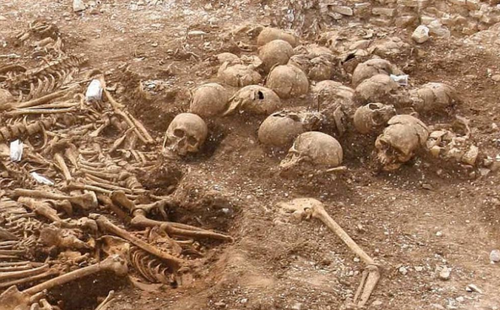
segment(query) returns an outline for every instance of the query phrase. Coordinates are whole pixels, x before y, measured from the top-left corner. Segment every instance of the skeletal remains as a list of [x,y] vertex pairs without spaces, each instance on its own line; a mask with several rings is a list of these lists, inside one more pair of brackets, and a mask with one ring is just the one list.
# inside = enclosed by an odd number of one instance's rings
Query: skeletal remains
[[[132,279],[174,285],[189,285],[191,271],[200,265],[192,260],[203,259],[204,253],[196,247],[198,240],[209,239],[231,242],[233,238],[225,234],[169,220],[167,210],[182,203],[170,196],[158,195],[139,182],[163,153],[161,160],[172,160],[200,152],[209,134],[205,119],[240,112],[266,116],[258,129],[258,139],[262,145],[289,151],[279,166],[284,170],[309,166],[322,171],[336,171],[343,162],[344,150],[335,137],[319,131],[334,123],[336,138],[354,127],[358,133],[377,136],[373,152],[384,170],[395,170],[426,148],[436,157],[452,158],[467,165],[475,165],[480,151],[470,140],[470,127],[464,122],[466,131],[432,126],[432,130],[413,115],[395,115],[403,106],[427,113],[446,109],[459,101],[455,88],[441,83],[429,83],[408,91],[393,80],[390,75],[403,73],[396,66],[383,59],[372,59],[358,65],[351,76],[353,88],[331,80],[340,60],[328,47],[315,45],[299,45],[298,37],[277,28],[255,27],[260,56],[223,53],[216,56],[220,66],[217,76],[221,83],[207,83],[194,90],[189,113],[177,114],[168,126],[161,149],[145,127],[115,99],[102,74],[92,71],[84,75],[79,73],[86,58],[64,54],[57,27],[39,21],[17,38],[22,42],[38,38],[37,46],[46,46],[47,62],[32,70],[18,65],[0,68],[0,108],[2,120],[0,135],[0,287],[0,310],[56,309],[45,300],[46,290],[107,270]],[[297,199],[280,206],[305,218],[316,217],[337,234],[367,265],[354,300],[360,308],[366,304],[380,276],[377,265],[327,214],[321,202],[313,199]],[[96,78],[103,88],[104,100],[85,103],[83,84]],[[20,162],[10,162],[8,143],[19,139],[27,145]],[[313,111],[297,108],[275,112],[298,97],[308,100]],[[54,186],[38,184],[31,172],[36,172],[53,180]],[[339,38],[329,37],[324,44],[334,47]],[[97,309],[107,309],[112,293]],[[231,86],[241,88],[231,97],[227,94]],[[104,134],[109,130],[117,135],[110,139]],[[263,87],[261,73],[268,73]]]

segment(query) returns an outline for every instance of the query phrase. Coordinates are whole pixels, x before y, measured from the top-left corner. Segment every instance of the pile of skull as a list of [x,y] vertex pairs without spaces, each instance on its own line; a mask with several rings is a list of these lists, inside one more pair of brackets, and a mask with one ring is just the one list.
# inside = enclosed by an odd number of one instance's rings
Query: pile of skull
[[[374,158],[382,169],[389,171],[397,169],[421,151],[428,152],[434,156],[454,160],[462,165],[475,166],[478,155],[478,148],[472,144],[467,121],[457,116],[456,124],[427,126],[417,116],[439,113],[448,114],[459,101],[455,89],[450,85],[433,82],[409,89],[406,75],[394,64],[377,56],[358,64],[349,76],[353,88],[332,80],[335,70],[342,71],[340,57],[330,48],[316,44],[300,45],[297,37],[286,31],[274,28],[265,28],[257,35],[258,56],[223,53],[217,56],[220,66],[217,76],[218,82],[205,83],[194,90],[189,113],[182,113],[173,120],[166,133],[164,146],[167,151],[181,156],[199,151],[202,144],[207,137],[207,127],[204,120],[227,115],[236,112],[268,116],[258,128],[258,139],[263,145],[275,148],[291,148],[280,166],[285,169],[306,163],[319,167],[334,169],[342,164],[343,152],[341,144],[332,136],[319,131],[329,125],[334,128],[333,133],[337,138],[352,129],[360,134],[376,136]],[[310,99],[309,109],[294,109],[286,104],[297,98]],[[267,74],[264,86],[260,86],[263,74]]]

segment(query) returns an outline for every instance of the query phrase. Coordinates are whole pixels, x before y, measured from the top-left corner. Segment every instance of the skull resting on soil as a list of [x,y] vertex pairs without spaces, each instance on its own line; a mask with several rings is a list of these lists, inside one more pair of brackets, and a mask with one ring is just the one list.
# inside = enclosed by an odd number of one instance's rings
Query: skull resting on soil
[[355,87],[365,80],[370,78],[378,74],[384,74],[388,76],[392,74],[397,75],[403,74],[403,72],[397,68],[397,67],[386,60],[376,58],[378,59],[371,59],[362,63],[358,64],[352,75],[352,83]]
[[342,164],[343,156],[343,151],[339,142],[331,136],[321,132],[313,131],[300,134],[295,140],[286,157],[280,164],[281,167],[285,169],[290,168],[301,163],[308,163],[317,166],[324,166],[330,168],[337,167]]
[[275,147],[289,147],[297,136],[304,132],[317,129],[320,127],[324,117],[320,113],[314,112],[294,112],[280,111],[273,114],[266,118],[259,128],[258,133],[258,140],[265,145]]
[[298,38],[294,35],[284,30],[275,28],[267,27],[260,32],[260,33],[257,38],[257,44],[258,46],[262,46],[274,40],[282,40],[286,41],[293,47],[295,47],[298,43]]
[[359,132],[363,134],[367,134],[376,132],[378,134],[378,129],[383,128],[392,117],[396,115],[396,109],[391,105],[385,105],[381,103],[369,103],[369,104],[359,107],[356,111],[353,119],[355,128]]
[[215,83],[210,83],[199,86],[195,91],[193,95],[193,99],[190,106],[190,112],[205,117],[213,116],[222,114],[227,108],[227,104],[229,99],[227,91],[224,87],[219,84]]
[[250,85],[239,90],[230,100],[229,108],[225,114],[229,114],[237,110],[257,114],[269,114],[275,112],[281,105],[280,97],[273,91],[265,87],[257,85]]
[[286,41],[282,40],[273,40],[260,48],[259,53],[259,57],[262,61],[266,70],[270,70],[272,68],[277,65],[283,65],[287,64],[290,58],[294,53],[293,47]]
[[276,92],[280,98],[285,99],[289,98],[296,97],[307,94],[309,87],[309,83],[308,79],[306,75],[302,70],[295,66],[291,65],[281,65],[274,68],[269,75],[267,79],[266,86]]
[[260,74],[255,70],[253,65],[249,65],[237,64],[232,65],[226,62],[219,68],[218,73],[218,79],[224,83],[231,86],[236,87],[242,87],[255,84],[259,84],[262,78]]
[[352,88],[342,85],[341,83],[330,80],[327,80],[319,82],[313,86],[311,90],[315,103],[319,110],[326,108],[335,110],[337,107],[341,107],[347,111],[354,110],[355,103],[354,102],[354,91]]
[[377,159],[385,171],[391,171],[399,168],[404,163],[409,161],[415,154],[418,149],[425,148],[429,133],[427,126],[420,120],[410,115],[396,115],[389,120],[388,125],[389,125],[377,139],[375,144],[377,155]]
[[208,132],[207,126],[204,120],[196,114],[188,113],[181,113],[175,117],[168,127],[165,138],[164,148],[177,154],[177,155],[184,156],[190,153],[194,153],[198,152],[206,139]]
[[431,83],[426,84],[415,90],[410,91],[410,95],[413,102],[413,106],[416,111],[422,112],[441,111],[448,107],[453,105],[458,102],[458,96],[456,90],[452,86],[442,83]]
[[315,45],[309,45],[307,46],[300,46],[295,49],[295,55],[290,58],[289,64],[297,66],[306,73],[311,80],[320,81],[331,79],[334,71],[334,61],[335,59],[331,51],[326,48]]
[[410,101],[409,95],[404,89],[399,87],[399,84],[394,81],[390,76],[383,74],[378,74],[363,81],[356,87],[355,94],[355,100],[362,104],[365,104],[373,102],[380,102],[389,103],[395,105],[396,107],[401,106]]

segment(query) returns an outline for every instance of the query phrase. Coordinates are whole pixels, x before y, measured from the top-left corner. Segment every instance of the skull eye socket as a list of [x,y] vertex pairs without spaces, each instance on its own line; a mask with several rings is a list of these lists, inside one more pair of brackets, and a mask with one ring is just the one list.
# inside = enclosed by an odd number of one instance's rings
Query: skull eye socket
[[263,100],[264,99],[264,95],[263,92],[259,91],[257,93],[257,97],[259,100]]
[[183,138],[185,136],[185,132],[183,130],[179,129],[175,129],[173,133],[175,136],[179,138]]
[[195,146],[197,143],[198,142],[196,138],[192,136],[189,136],[187,139],[187,143],[190,145]]

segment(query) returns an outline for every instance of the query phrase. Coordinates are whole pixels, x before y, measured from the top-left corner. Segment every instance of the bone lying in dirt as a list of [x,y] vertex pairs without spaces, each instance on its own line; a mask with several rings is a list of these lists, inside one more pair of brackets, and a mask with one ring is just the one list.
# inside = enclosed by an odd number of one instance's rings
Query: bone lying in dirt
[[44,191],[33,190],[23,189],[14,189],[14,195],[19,197],[20,196],[26,197],[59,200],[67,200],[73,204],[81,207],[86,210],[97,208],[98,204],[97,198],[94,192],[89,192],[81,195],[73,196],[65,195],[61,195]]
[[167,204],[172,202],[166,201],[161,201],[147,205],[136,205],[126,197],[123,192],[113,192],[111,198],[114,203],[127,209],[133,216],[130,223],[134,226],[139,227],[154,227],[159,226],[170,235],[181,236],[195,238],[209,238],[226,241],[233,241],[233,237],[192,226],[178,223],[152,220],[147,218],[145,214],[149,213],[152,209],[158,209],[166,217],[164,209]]
[[81,278],[103,271],[111,271],[120,276],[125,276],[128,272],[126,261],[122,257],[115,255],[116,256],[109,257],[100,263],[77,270],[65,274],[30,288],[23,291],[19,291],[16,286],[12,286],[0,295],[0,310],[26,310],[30,309],[30,305],[36,302],[43,297],[43,292],[50,289]]
[[367,266],[363,273],[361,282],[355,294],[354,301],[358,307],[362,307],[366,304],[380,277],[379,269],[372,258],[362,249],[352,239],[328,214],[325,210],[323,204],[318,200],[310,198],[300,198],[287,202],[283,202],[278,205],[287,211],[295,213],[304,218],[308,219],[312,217],[320,220],[332,231],[357,255],[364,261]]
[[104,216],[96,214],[91,214],[90,218],[95,219],[101,230],[114,234],[130,242],[145,251],[162,259],[173,268],[177,270],[180,267],[187,263],[181,259],[164,252],[134,236],[125,230],[115,225],[111,222]]
[[45,118],[47,119],[37,121],[27,124],[28,123],[19,122],[0,128],[0,143],[4,142],[8,142],[26,136],[31,136],[41,132],[45,129],[52,127],[56,122],[56,118]]

